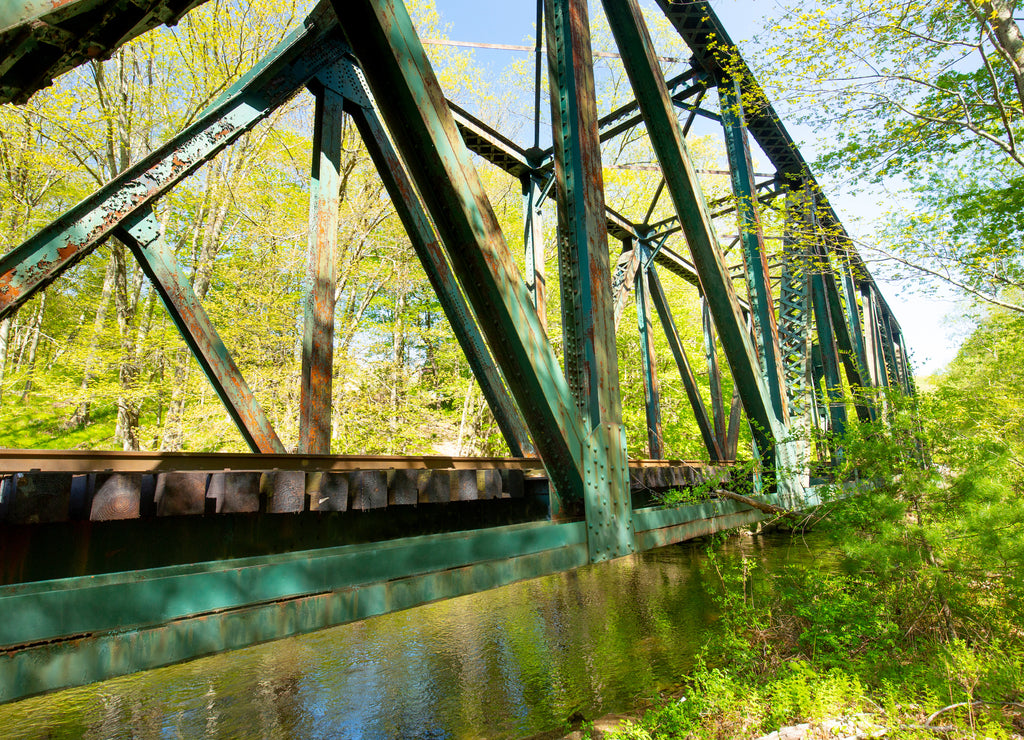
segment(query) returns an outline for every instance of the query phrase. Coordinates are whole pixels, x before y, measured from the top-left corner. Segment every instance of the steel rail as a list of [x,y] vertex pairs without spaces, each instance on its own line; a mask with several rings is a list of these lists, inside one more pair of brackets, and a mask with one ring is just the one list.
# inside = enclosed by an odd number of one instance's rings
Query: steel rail
[[[521,457],[460,457],[437,455],[412,456],[364,455],[315,455],[232,453],[58,450],[9,449],[0,451],[0,474],[35,472],[90,473],[132,473],[225,471],[242,472],[285,471],[320,472],[341,472],[396,469],[413,470],[474,470],[497,469],[542,470],[543,466],[539,458]],[[689,466],[707,466],[705,462],[668,459],[660,460],[629,460],[629,468]]]

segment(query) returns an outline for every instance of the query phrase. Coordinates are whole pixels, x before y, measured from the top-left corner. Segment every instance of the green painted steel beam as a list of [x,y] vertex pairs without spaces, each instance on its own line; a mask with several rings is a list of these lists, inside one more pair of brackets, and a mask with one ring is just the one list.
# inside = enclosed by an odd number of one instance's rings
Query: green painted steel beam
[[589,440],[571,393],[543,329],[529,293],[507,245],[479,177],[404,5],[398,0],[334,0],[339,21],[357,57],[364,62],[363,71],[384,120],[437,229],[459,281],[524,418],[539,453],[559,496],[583,499],[584,459]]
[[299,452],[307,454],[329,454],[331,437],[335,291],[337,280],[337,253],[341,179],[340,170],[343,129],[344,99],[340,93],[328,87],[316,86],[310,189],[310,207],[307,266],[304,289],[304,320],[302,350],[299,429]]
[[725,76],[718,84],[721,115],[733,191],[736,203],[740,241],[742,245],[744,272],[748,290],[754,336],[763,374],[775,415],[781,420],[788,420],[787,402],[776,318],[750,151],[747,135],[745,114],[739,82]]
[[[219,600],[205,599],[226,606],[141,626],[86,633],[14,650],[0,651],[0,702],[83,684],[341,624],[583,566],[588,560],[583,524],[520,525],[537,531],[515,532],[514,528],[416,538],[397,544],[354,546],[361,554],[324,556],[308,552],[269,557],[261,566],[245,566],[231,577],[234,561],[196,567],[173,582],[151,584],[144,575],[114,583],[112,578],[77,600],[88,601],[113,593],[118,603],[97,602],[101,612],[145,610],[151,598],[166,598],[169,604],[183,606],[191,592],[210,587],[213,565],[222,567]],[[320,589],[295,591],[310,570],[301,565],[311,558],[326,577],[350,585],[323,589],[324,578],[305,583]],[[64,586],[62,605],[74,601],[71,583],[45,582]],[[255,596],[293,592],[292,596],[260,601]],[[451,544],[467,557],[443,557]],[[449,562],[451,566],[432,570],[430,564]],[[299,568],[307,574],[291,575],[287,572]],[[534,542],[555,543],[550,547],[538,547]]]
[[718,361],[718,355],[716,343],[716,334],[713,321],[708,308],[707,300],[701,295],[702,322],[705,356],[708,369],[708,380],[712,414],[714,436],[720,451],[724,454],[726,447],[726,429],[721,377]]
[[347,49],[334,37],[331,24],[307,21],[307,25],[293,32],[247,75],[242,86],[155,152],[127,170],[20,245],[0,257],[0,319],[10,316],[36,293],[82,259],[106,239],[117,226],[134,213],[148,206],[255,125],[278,106],[288,100],[322,67],[339,59]]
[[337,84],[346,97],[348,109],[380,176],[415,251],[434,290],[485,399],[513,456],[534,455],[535,449],[522,417],[507,389],[478,326],[477,322],[460,289],[456,278],[405,168],[389,139],[366,91],[358,70],[348,60],[339,64],[337,79],[326,78],[330,84]]
[[162,226],[151,211],[147,208],[126,218],[115,232],[116,236],[129,247],[156,289],[176,326],[213,386],[252,452],[284,453],[285,449],[230,353],[217,332],[162,234]]
[[[645,414],[647,430],[649,458],[660,459],[664,457],[664,446],[660,407],[660,386],[658,381],[654,348],[653,326],[651,320],[649,300],[650,290],[648,275],[649,270],[653,270],[653,266],[647,269],[641,267],[635,281],[637,320],[640,343],[645,395]],[[637,245],[642,256],[647,249],[642,241]]]
[[532,173],[522,178],[524,226],[525,281],[533,299],[542,327],[547,331],[546,249],[545,251],[543,202],[545,198],[545,180],[536,174]]
[[726,456],[715,434],[694,375],[674,321],[668,301],[659,277],[652,264],[648,272],[651,299],[658,314],[661,325],[667,339],[678,369],[699,429],[710,459],[715,462],[724,460]]
[[827,296],[824,277],[822,273],[825,268],[816,265],[811,275],[811,299],[818,339],[818,348],[826,390],[828,412],[834,434],[841,437],[845,431],[847,417],[839,368],[840,363],[833,326],[835,325]]
[[603,5],[670,192],[699,277],[746,411],[755,431],[759,452],[766,456],[777,440],[786,437],[786,423],[774,413],[769,392],[764,383],[754,349],[742,318],[738,301],[718,244],[702,192],[659,67],[654,49],[636,0],[604,0]]
[[0,587],[0,609],[6,618],[0,622],[0,646],[4,648],[89,633],[145,627],[215,611],[333,591],[495,561],[585,544],[586,528],[582,523],[560,524],[542,522],[289,553],[40,582]]
[[582,416],[588,445],[584,453],[584,494],[590,556],[594,563],[633,553],[634,543],[625,432],[622,419],[603,180],[590,32],[586,0],[545,0],[545,16],[552,115],[552,131],[559,234],[558,244],[560,291],[566,377]]

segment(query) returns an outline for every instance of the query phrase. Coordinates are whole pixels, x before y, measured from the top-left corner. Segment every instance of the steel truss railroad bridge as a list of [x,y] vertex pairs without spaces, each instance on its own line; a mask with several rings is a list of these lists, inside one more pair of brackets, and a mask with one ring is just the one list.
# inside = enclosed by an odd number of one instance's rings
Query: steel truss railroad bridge
[[[446,100],[401,0],[322,0],[301,26],[208,108],[194,124],[0,259],[0,319],[9,315],[111,236],[123,241],[137,258],[254,454],[108,453],[4,451],[0,462],[0,702],[99,680],[602,561],[758,520],[764,512],[722,497],[679,507],[655,507],[646,492],[728,477],[745,414],[761,466],[759,499],[798,509],[820,502],[803,433],[814,426],[840,432],[848,422],[844,388],[853,390],[856,418],[869,421],[879,413],[873,390],[913,391],[902,331],[798,150],[706,0],[656,0],[693,55],[687,72],[665,80],[637,0],[602,0],[636,100],[598,118],[586,0],[544,0],[542,16],[551,92],[552,148],[524,148]],[[331,456],[329,427],[341,119],[354,121],[514,457],[501,459]],[[304,88],[316,99],[299,454],[287,454],[160,232],[152,207],[161,197]],[[203,0],[16,0],[0,11],[0,100],[18,102],[85,59],[104,56],[151,27],[175,21]],[[605,207],[600,143],[644,125],[661,167],[658,195],[670,196],[676,216],[651,224],[654,203],[638,222]],[[707,451],[708,464],[665,459],[652,342],[651,303],[664,329]],[[636,299],[644,371],[649,460],[627,460],[616,358],[616,326],[631,295]],[[664,270],[693,285],[703,302],[710,410],[695,379],[658,274]],[[521,180],[525,200],[526,272],[517,267],[476,172],[477,156]],[[721,122],[734,197],[706,201],[684,139],[697,115]],[[542,214],[548,198],[557,204],[564,372],[546,335]],[[781,260],[768,264],[759,212],[784,202],[786,225]],[[751,166],[751,137],[776,170],[759,182]],[[718,345],[735,381],[731,405],[722,397]],[[739,236],[723,247],[715,231],[721,217],[739,225]],[[719,105],[702,107],[711,92]]]

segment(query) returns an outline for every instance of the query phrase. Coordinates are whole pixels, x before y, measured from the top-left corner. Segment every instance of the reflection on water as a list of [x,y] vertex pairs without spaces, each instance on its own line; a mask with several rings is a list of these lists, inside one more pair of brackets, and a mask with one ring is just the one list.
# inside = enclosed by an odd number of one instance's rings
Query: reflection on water
[[[673,684],[688,671],[715,617],[701,574],[702,548],[697,544],[684,544],[301,636],[0,707],[0,738],[516,738],[559,727],[576,710],[588,717],[627,708],[634,699]],[[774,536],[736,539],[725,548],[731,556],[756,555],[762,569],[813,557],[802,542]]]

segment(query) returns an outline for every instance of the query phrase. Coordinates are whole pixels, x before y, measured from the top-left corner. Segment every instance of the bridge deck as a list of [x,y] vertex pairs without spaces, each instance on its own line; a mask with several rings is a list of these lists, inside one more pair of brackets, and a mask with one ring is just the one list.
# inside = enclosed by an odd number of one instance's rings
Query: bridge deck
[[[0,627],[0,701],[6,701],[339,624],[588,564],[587,527],[582,512],[563,521],[548,521],[547,481],[534,460],[521,458],[287,457],[100,453],[24,455],[3,461],[0,505],[0,608],[6,616]],[[650,492],[718,480],[728,475],[724,467],[674,461],[636,461],[631,465],[632,527],[638,552],[754,522],[768,515],[737,502],[712,498],[671,509],[652,505]],[[777,495],[760,497],[771,502],[803,506],[818,503],[817,493],[809,489],[803,502],[785,502]]]

